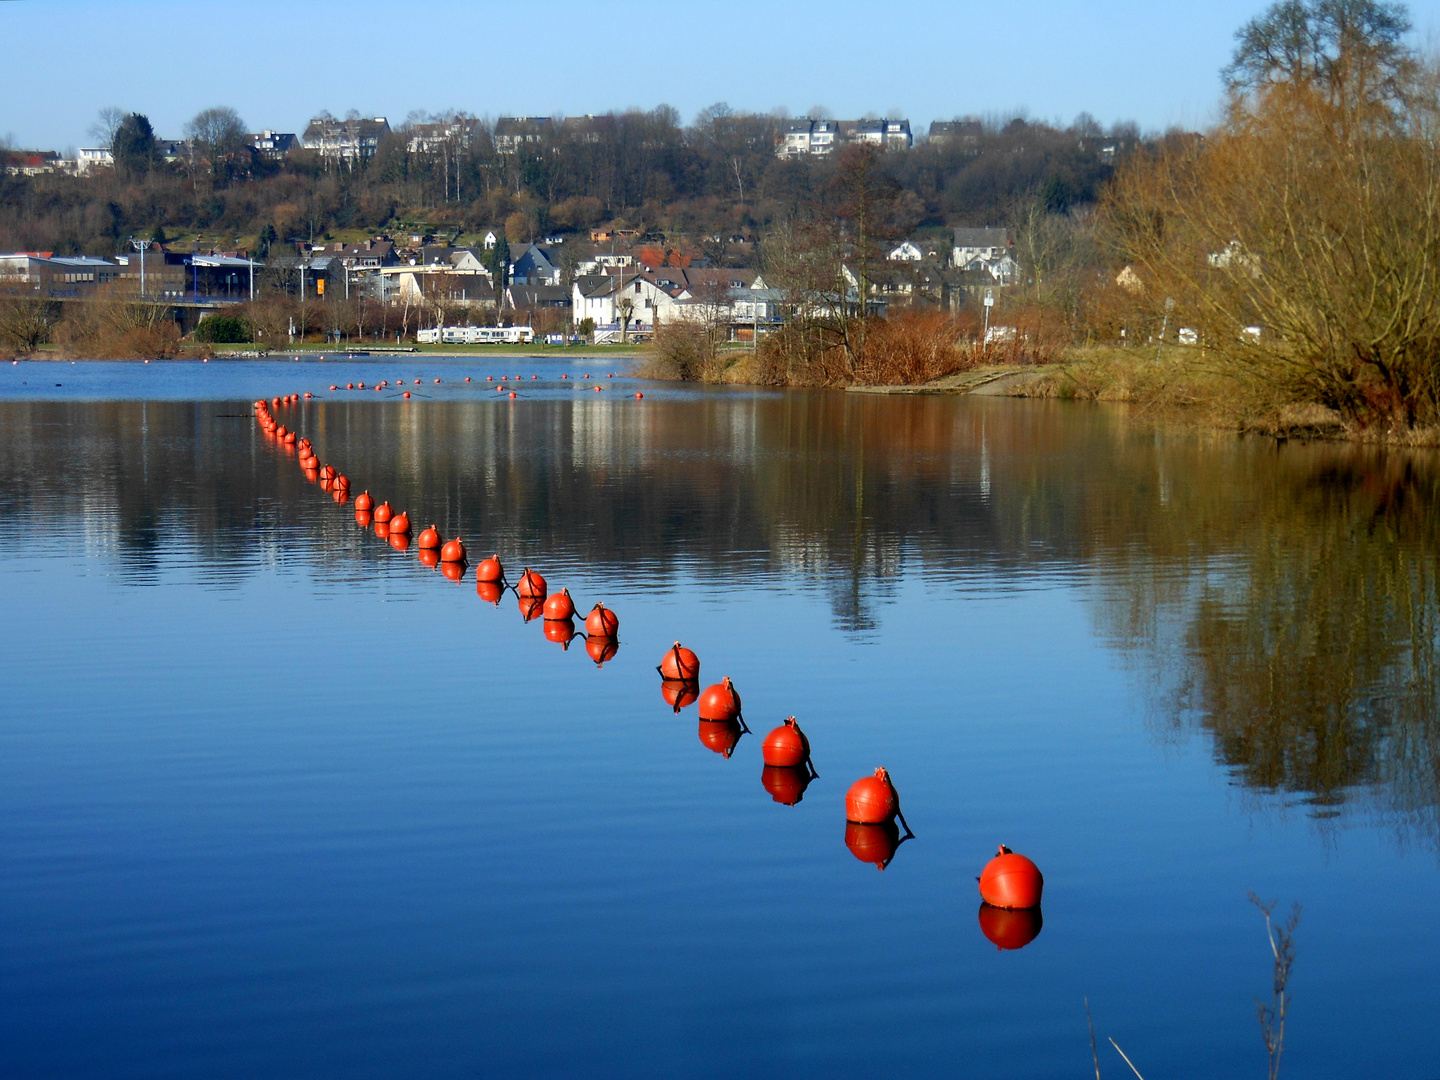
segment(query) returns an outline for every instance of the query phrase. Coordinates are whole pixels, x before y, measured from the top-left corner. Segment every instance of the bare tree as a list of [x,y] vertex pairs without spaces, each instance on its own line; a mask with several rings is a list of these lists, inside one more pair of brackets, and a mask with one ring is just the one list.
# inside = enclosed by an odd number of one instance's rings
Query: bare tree
[[113,146],[116,133],[127,115],[125,110],[117,106],[108,106],[100,109],[95,120],[86,131],[96,141],[97,145],[108,149]]

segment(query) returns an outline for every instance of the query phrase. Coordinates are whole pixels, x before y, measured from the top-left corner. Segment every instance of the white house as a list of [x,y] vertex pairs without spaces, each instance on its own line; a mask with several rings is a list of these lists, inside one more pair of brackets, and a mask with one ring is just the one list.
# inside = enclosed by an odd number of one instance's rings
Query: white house
[[952,266],[963,269],[969,268],[977,259],[987,262],[995,261],[1008,252],[1010,245],[1008,230],[1001,228],[955,228],[954,233],[954,242],[951,261]]
[[917,245],[910,241],[905,241],[886,255],[889,261],[919,262],[923,260],[923,253]]

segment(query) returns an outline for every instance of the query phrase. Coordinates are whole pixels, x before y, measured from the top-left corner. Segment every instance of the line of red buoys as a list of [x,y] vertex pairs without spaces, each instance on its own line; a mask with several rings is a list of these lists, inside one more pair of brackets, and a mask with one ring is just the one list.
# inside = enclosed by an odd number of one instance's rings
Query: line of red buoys
[[[983,936],[1002,950],[1023,948],[1038,935],[1043,923],[1040,907],[1044,877],[1034,862],[1002,845],[977,879],[982,900],[978,918]],[[729,759],[748,728],[744,722],[739,694],[729,676],[700,693],[698,655],[675,642],[656,668],[662,678],[662,697],[677,713],[692,703],[700,702],[699,736],[703,745]],[[886,769],[852,783],[846,795],[846,845],[857,859],[885,870],[901,844],[914,837],[901,811],[899,796]],[[793,806],[800,802],[810,782],[818,777],[811,762],[809,740],[793,716],[768,734],[762,744],[762,785],[777,803]],[[577,635],[574,603],[567,588],[549,596],[545,578],[528,566],[514,588],[522,618],[527,622],[543,616],[545,638],[566,648]],[[271,410],[301,400],[298,393],[254,403],[258,424],[284,448],[293,448],[308,479],[319,482],[341,505],[348,500],[349,479],[328,464],[322,467],[310,441],[275,420]],[[387,501],[377,505],[367,490],[355,499],[356,520],[402,552],[410,546],[408,514],[393,513]],[[449,580],[462,580],[466,566],[464,542],[458,537],[443,544],[433,524],[418,537],[420,562],[432,568],[438,566]],[[599,666],[618,654],[618,615],[598,602],[585,619],[586,651]],[[503,567],[497,554],[477,566],[477,595],[498,604],[505,588]]]

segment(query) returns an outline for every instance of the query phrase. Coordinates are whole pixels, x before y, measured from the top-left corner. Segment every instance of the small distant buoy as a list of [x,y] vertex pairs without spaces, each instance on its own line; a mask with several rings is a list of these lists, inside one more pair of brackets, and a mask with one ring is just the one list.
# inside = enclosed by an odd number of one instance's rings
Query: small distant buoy
[[360,495],[356,497],[354,506],[357,511],[369,511],[373,509],[375,504],[373,498],[369,493],[368,489]]
[[609,378],[613,378],[613,373],[608,373],[606,377]]
[[392,533],[408,533],[410,529],[410,524],[407,513],[403,511],[392,516],[389,522],[389,526]]
[[796,722],[795,717],[791,716],[781,725],[770,732],[766,737],[762,745],[762,759],[767,766],[788,767],[795,767],[803,765],[809,760],[811,751],[808,739]]
[[733,720],[723,721],[710,721],[702,719],[698,725],[698,733],[701,743],[714,752],[720,754],[727,759],[731,757],[740,739],[745,732],[739,723]]
[[516,586],[517,596],[524,598],[532,598],[544,600],[547,594],[547,584],[544,577],[526,567]]
[[532,375],[531,378],[533,380],[538,380],[538,375]]
[[476,576],[478,582],[499,582],[503,580],[503,566],[497,554],[478,563]]
[[593,388],[595,392],[601,392],[601,387],[597,385],[597,386]]
[[982,903],[978,915],[979,925],[984,936],[1000,950],[1017,950],[1026,946],[1038,936],[1043,926],[1043,919],[1040,907],[1024,909],[1005,909]]
[[356,389],[354,383],[347,383],[346,388],[350,390]]
[[363,390],[367,388],[364,382],[359,382],[357,385],[358,389]]
[[662,680],[662,696],[666,703],[672,706],[674,712],[678,715],[682,709],[695,702],[699,695],[699,685],[693,680]]
[[618,653],[618,643],[613,636],[587,636],[586,649],[588,654],[598,667],[602,666]]
[[306,391],[303,396],[307,399],[311,399],[313,397],[313,393]]
[[337,385],[333,384],[329,386],[329,390],[331,391],[335,391],[338,389]]
[[438,550],[442,545],[442,541],[439,533],[434,524],[421,532],[417,540],[418,546],[422,549],[431,549]]
[[518,396],[514,391],[510,391],[508,395],[509,398],[514,399]]
[[411,392],[407,390],[403,394],[403,399],[411,399]]
[[544,607],[544,615],[547,620],[569,620],[575,615],[575,606],[567,588],[563,588],[560,592],[550,596],[546,599]]
[[619,622],[617,615],[601,603],[597,603],[587,617],[585,623],[587,633],[593,637],[608,637],[612,638],[617,635]]
[[543,624],[544,634],[547,640],[561,644],[568,649],[568,644],[576,635],[576,630],[573,622],[570,618],[552,619],[547,616]]
[[792,806],[802,800],[803,795],[811,780],[809,772],[805,768],[774,766],[766,764],[762,770],[762,785],[772,796],[774,802]]
[[374,510],[374,520],[378,523],[383,523],[388,525],[393,515],[393,511],[387,501],[379,504]]
[[147,365],[151,363],[149,359],[145,359],[143,363]]
[[281,398],[277,396],[272,399],[271,404],[271,408],[277,408],[281,407],[282,402]]
[[481,599],[498,605],[503,595],[503,588],[499,582],[491,581],[477,581],[477,594]]
[[583,375],[584,380],[585,379],[589,379],[590,375],[587,373]]
[[438,377],[434,379],[434,383],[438,385],[441,381],[442,380]]
[[730,678],[726,676],[721,682],[708,687],[700,697],[699,714],[702,720],[718,721],[738,719],[741,715],[741,699]]
[[377,384],[374,388],[375,392],[380,392],[382,391],[382,387],[378,385]]
[[644,394],[640,392],[636,392],[634,396],[637,400],[639,399],[643,399]]
[[418,378],[414,380],[414,385],[420,385],[422,381]]
[[1000,844],[998,853],[984,868],[979,880],[979,891],[985,902],[996,908],[1013,909],[1025,909],[1039,907],[1043,887],[1043,876],[1034,862],[1024,856],[1016,854],[1006,846]]
[[682,646],[677,639],[669,651],[665,654],[657,668],[663,679],[672,680],[693,681],[698,682],[700,667],[698,656],[691,650]]
[[491,376],[487,376],[487,381],[493,382],[495,377]]
[[465,561],[465,549],[462,539],[458,537],[456,539],[446,542],[441,550],[441,560],[445,562],[461,563]]
[[852,785],[846,795],[846,816],[848,821],[863,824],[878,824],[892,821],[899,813],[899,798],[886,770],[878,767],[873,776],[863,777]]
[[568,379],[568,374],[563,374],[563,372],[560,376],[561,380]]
[[509,377],[507,376],[502,375],[501,377],[501,381],[504,382],[504,381],[508,381]]
[[463,380],[467,383],[472,382],[471,377],[468,376]]

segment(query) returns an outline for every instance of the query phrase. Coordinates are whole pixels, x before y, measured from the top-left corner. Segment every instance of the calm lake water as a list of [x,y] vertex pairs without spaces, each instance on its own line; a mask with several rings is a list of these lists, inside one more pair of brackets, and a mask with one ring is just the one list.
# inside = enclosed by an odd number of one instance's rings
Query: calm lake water
[[[1255,1001],[1270,996],[1272,957],[1250,893],[1302,907],[1283,1072],[1301,1077],[1440,1076],[1440,725],[1437,721],[1437,459],[1427,456],[1159,431],[1116,410],[1061,403],[692,389],[606,378],[606,361],[407,359],[5,366],[0,372],[0,671],[0,1072],[13,1077],[217,1077],[1045,1077],[1094,1075],[1083,999],[1089,999],[1105,1077],[1128,1075],[1112,1036],[1147,1077],[1266,1075]],[[497,607],[362,528],[255,427],[252,399],[309,390],[318,398],[276,411],[356,484],[510,568],[535,567],[587,610],[600,599],[621,616],[619,652],[598,668],[581,638],[562,648],[507,595]],[[975,877],[1002,841],[1036,860],[1046,877],[1041,933],[1022,950],[998,950],[982,932]],[[750,729],[727,758],[702,741],[694,705],[673,713],[654,667],[676,637],[701,655],[703,684],[734,677]],[[914,835],[881,873],[846,846],[845,789],[880,764],[891,770]],[[818,776],[793,806],[775,800],[761,775],[763,734],[793,713],[810,736]],[[326,388],[403,377],[415,397]]]

